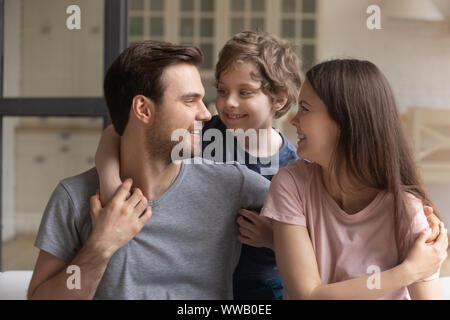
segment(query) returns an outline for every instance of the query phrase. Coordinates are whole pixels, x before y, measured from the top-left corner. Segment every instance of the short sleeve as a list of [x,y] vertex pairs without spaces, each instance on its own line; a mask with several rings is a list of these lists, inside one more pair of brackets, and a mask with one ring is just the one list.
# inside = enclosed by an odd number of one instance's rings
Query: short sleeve
[[77,226],[77,220],[79,216],[76,211],[72,200],[67,190],[60,182],[53,192],[47,205],[42,218],[34,246],[55,256],[67,262],[71,261],[81,247],[81,242]]
[[241,208],[252,209],[258,211],[262,208],[264,201],[266,195],[270,185],[270,181],[259,174],[251,170],[244,165],[238,164],[237,162],[234,164],[242,174],[241,200],[240,198]]
[[[422,231],[426,230],[430,228],[426,217],[423,209],[423,205],[421,201],[415,197],[408,193],[407,198],[408,208],[410,212],[412,220],[412,227],[411,229],[413,234],[412,238],[415,241]],[[439,278],[440,272],[439,270],[438,272],[428,277],[418,281],[418,282],[425,281],[429,281],[434,279]]]
[[273,178],[267,195],[266,197],[261,215],[281,222],[303,226],[306,226],[306,217],[305,217],[303,205],[301,197],[300,187],[296,182],[290,171],[286,168],[281,168]]

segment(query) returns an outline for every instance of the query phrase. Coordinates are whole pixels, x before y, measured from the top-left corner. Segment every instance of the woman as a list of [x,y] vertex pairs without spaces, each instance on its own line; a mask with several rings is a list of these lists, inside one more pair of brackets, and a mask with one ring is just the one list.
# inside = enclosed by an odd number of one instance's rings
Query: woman
[[[441,299],[438,274],[441,263],[445,260],[448,243],[447,233],[441,222],[439,238],[432,244],[425,243],[428,226],[421,204],[432,205],[420,180],[413,158],[402,130],[393,93],[386,79],[375,65],[367,61],[351,60],[334,60],[319,64],[308,71],[299,99],[299,110],[292,122],[298,133],[298,154],[301,159],[279,171],[274,177],[261,215],[272,219],[274,226],[274,245],[278,267],[289,296],[295,299],[406,299]],[[381,272],[373,275],[373,270]]]

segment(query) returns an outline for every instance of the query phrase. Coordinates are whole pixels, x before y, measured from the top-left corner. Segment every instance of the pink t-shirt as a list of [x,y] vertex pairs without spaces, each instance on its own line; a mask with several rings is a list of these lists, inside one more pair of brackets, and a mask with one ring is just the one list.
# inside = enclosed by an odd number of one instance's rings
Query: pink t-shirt
[[[393,223],[393,198],[391,194],[385,191],[380,192],[367,207],[355,214],[350,215],[343,211],[326,190],[323,184],[319,165],[301,159],[285,167],[280,169],[273,179],[262,210],[261,215],[285,223],[306,226],[314,249],[321,278],[323,284],[333,283],[373,274],[374,270],[372,266],[377,266],[381,272],[399,265]],[[413,225],[412,230],[415,235],[430,227],[423,211],[422,202],[408,193],[409,203],[411,210]],[[404,287],[380,298],[383,299],[410,299],[408,288]],[[429,280],[439,277],[439,272],[429,277],[422,280]]]

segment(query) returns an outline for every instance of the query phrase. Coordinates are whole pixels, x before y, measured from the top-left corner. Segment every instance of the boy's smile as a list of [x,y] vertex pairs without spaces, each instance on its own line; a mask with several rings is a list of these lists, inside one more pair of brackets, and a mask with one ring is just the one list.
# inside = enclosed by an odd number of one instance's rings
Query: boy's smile
[[242,119],[248,116],[246,115],[248,114],[240,114],[228,112],[224,112],[224,114],[229,121],[238,120]]

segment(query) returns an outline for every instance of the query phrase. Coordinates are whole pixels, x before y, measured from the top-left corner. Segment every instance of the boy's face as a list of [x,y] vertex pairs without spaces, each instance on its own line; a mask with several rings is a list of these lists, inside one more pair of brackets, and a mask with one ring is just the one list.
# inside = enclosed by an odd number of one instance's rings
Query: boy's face
[[228,129],[270,129],[275,112],[273,109],[272,98],[264,93],[261,88],[261,81],[253,79],[252,74],[258,74],[258,70],[252,62],[235,63],[222,73],[218,82],[216,105],[220,118]]

